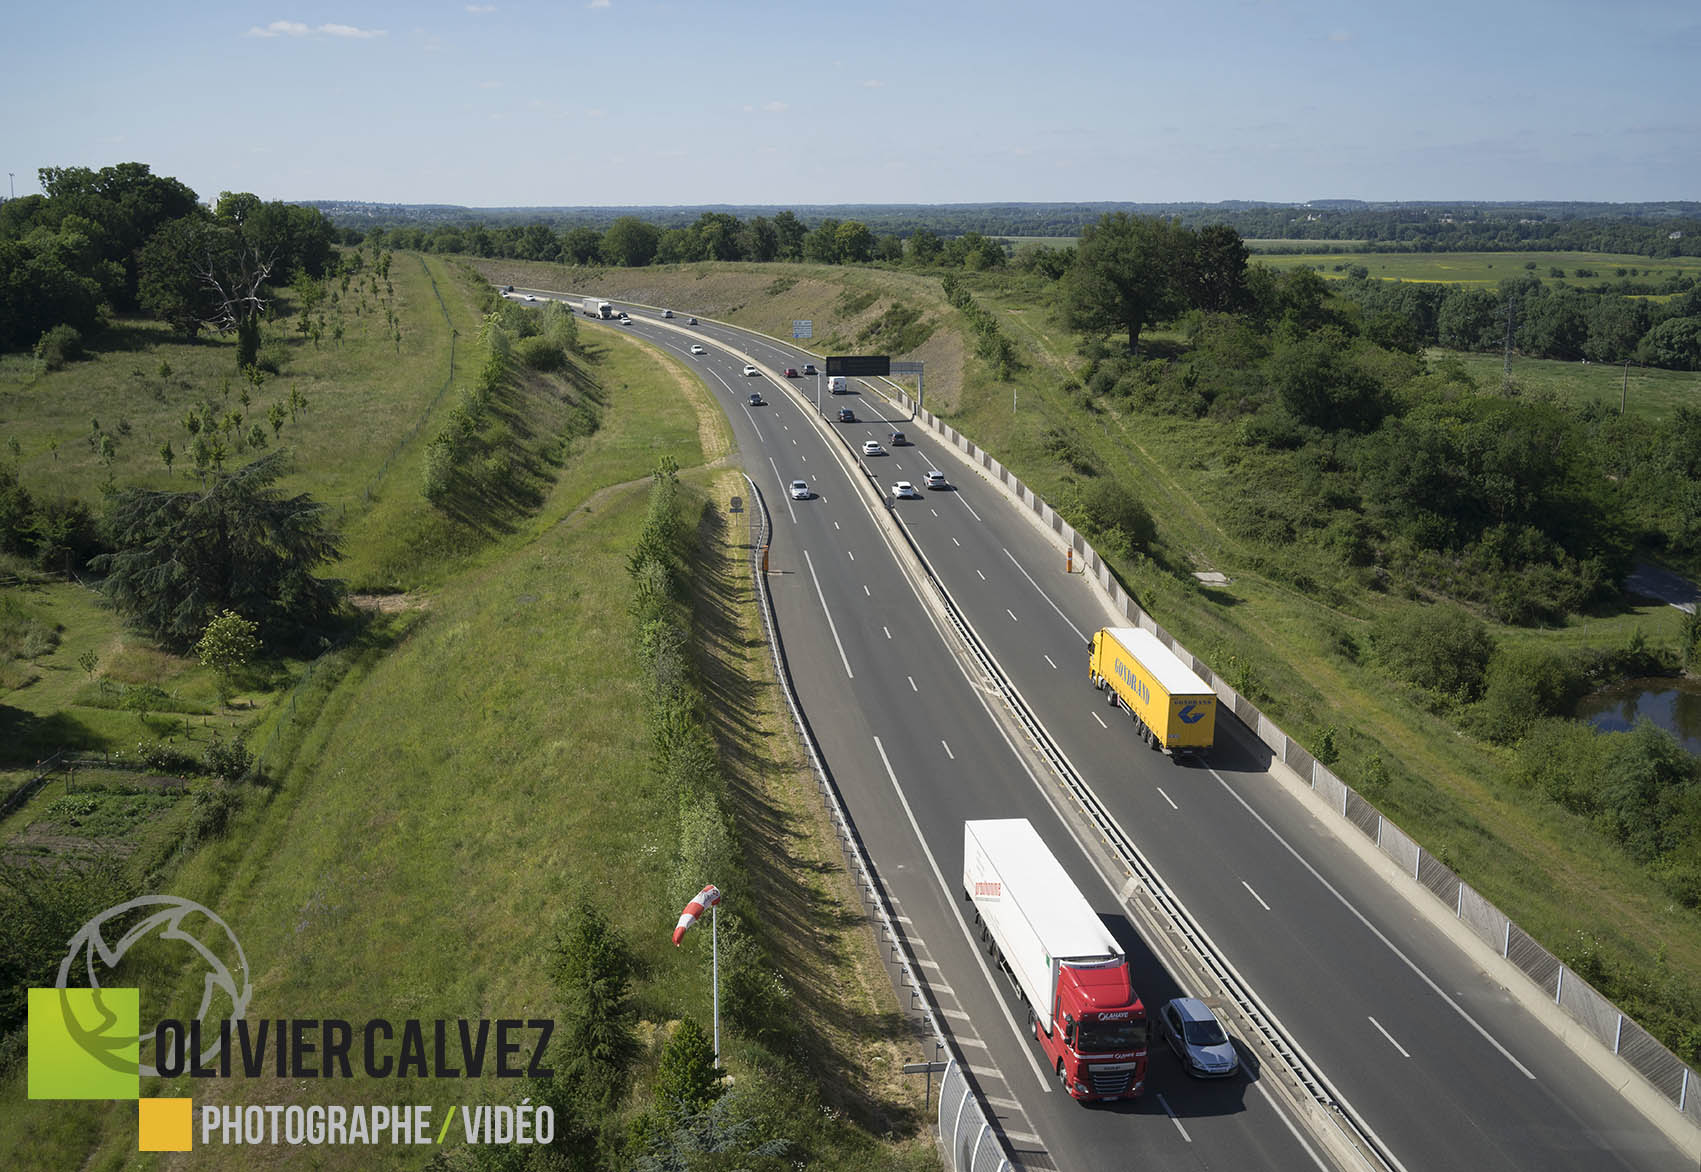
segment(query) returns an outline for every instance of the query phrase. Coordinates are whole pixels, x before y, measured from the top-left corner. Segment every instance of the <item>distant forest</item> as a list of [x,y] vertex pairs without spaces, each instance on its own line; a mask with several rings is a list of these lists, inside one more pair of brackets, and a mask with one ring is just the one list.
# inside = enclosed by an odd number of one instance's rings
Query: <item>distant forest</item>
[[706,214],[768,219],[787,211],[805,222],[854,220],[874,232],[904,239],[923,229],[947,238],[968,233],[1005,237],[1074,237],[1109,212],[1174,218],[1187,228],[1228,225],[1247,240],[1352,241],[1356,251],[1596,251],[1661,258],[1701,254],[1701,201],[1626,204],[1563,202],[1495,203],[1371,203],[1349,200],[1322,200],[1294,205],[1233,201],[1217,203],[1002,203],[931,205],[742,205],[510,208],[378,204],[341,201],[303,201],[343,229],[517,229],[538,224],[555,232],[581,227],[603,232],[621,218],[635,218],[663,229],[688,227]]

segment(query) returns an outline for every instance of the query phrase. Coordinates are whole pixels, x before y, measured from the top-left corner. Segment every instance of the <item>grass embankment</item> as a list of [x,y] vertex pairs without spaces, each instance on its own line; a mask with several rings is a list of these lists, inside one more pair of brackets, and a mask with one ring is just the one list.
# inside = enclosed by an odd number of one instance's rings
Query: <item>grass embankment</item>
[[[1505,784],[1509,752],[1462,733],[1404,686],[1342,653],[1347,639],[1362,647],[1373,621],[1405,604],[1399,597],[1367,591],[1351,578],[1246,540],[1230,524],[1238,504],[1239,449],[1217,424],[1124,413],[1104,402],[1090,412],[1066,382],[1077,340],[1055,323],[1046,286],[1016,273],[966,277],[974,295],[1021,350],[1022,366],[1008,382],[994,382],[978,359],[963,359],[965,331],[938,291],[925,300],[913,274],[783,265],[690,266],[671,270],[582,270],[489,263],[486,275],[518,284],[592,291],[700,312],[787,338],[791,319],[830,310],[837,300],[823,285],[842,276],[857,300],[882,292],[860,310],[870,320],[899,299],[916,305],[936,328],[927,345],[942,348],[953,335],[958,364],[927,369],[927,402],[1070,516],[1079,480],[1048,451],[1046,432],[1064,428],[1104,468],[1134,488],[1159,523],[1158,558],[1122,559],[1117,570],[1162,624],[1258,702],[1300,742],[1315,746],[1331,729],[1341,752],[1335,769],[1431,851],[1560,956],[1595,971],[1595,980],[1677,1049],[1693,1051],[1701,1017],[1671,1007],[1701,1004],[1701,915],[1684,908],[1622,852],[1566,810]],[[1681,615],[1669,606],[1629,604],[1610,616],[1576,617],[1555,629],[1492,628],[1497,640],[1567,649],[1619,650],[1640,630],[1651,648],[1676,649]],[[1616,370],[1518,359],[1514,372],[1527,394],[1548,390],[1567,403],[1605,396],[1591,380]],[[1696,385],[1694,374],[1632,371],[1631,409],[1668,410]],[[816,333],[855,334],[843,315],[816,321]],[[1201,587],[1190,572],[1211,569],[1229,575],[1227,587]],[[1468,367],[1489,365],[1498,386],[1499,359],[1462,355]],[[790,300],[807,286],[807,304]]]
[[[721,502],[743,482],[704,465],[727,452],[731,436],[711,399],[685,370],[611,331],[587,330],[584,357],[562,386],[533,386],[512,403],[509,425],[545,435],[561,402],[590,394],[600,403],[600,429],[567,445],[536,447],[552,476],[532,507],[485,518],[419,519],[418,454],[404,445],[365,513],[351,509],[346,576],[415,592],[271,706],[255,734],[272,744],[273,788],[255,792],[223,838],[192,855],[170,878],[169,890],[215,907],[240,936],[255,977],[250,1018],[450,1018],[558,1016],[548,952],[561,908],[573,897],[598,903],[638,954],[641,1063],[652,1066],[667,1023],[687,1013],[707,1022],[709,998],[704,934],[677,951],[666,942],[675,916],[667,810],[651,777],[641,684],[633,669],[626,562],[643,515],[647,474],[664,454],[681,462],[694,489]],[[798,1009],[794,1050],[774,1069],[749,1068],[754,1053],[729,1034],[726,1061],[741,1081],[768,1086],[801,1108],[794,1138],[819,1167],[929,1167],[934,1161],[914,1083],[893,1073],[909,1052],[906,1029],[824,825],[769,672],[747,574],[748,536],[737,518],[700,552],[701,671],[724,687],[737,680],[737,749],[724,756],[755,890],[732,893],[773,951]],[[0,1147],[38,1168],[134,1166],[135,1111],[120,1104],[27,1103],[19,1070],[7,1083]],[[180,1080],[144,1090],[214,1102],[433,1103],[441,1120],[451,1103],[519,1100],[512,1084],[407,1080],[303,1082],[269,1077],[222,1086]],[[316,1167],[419,1166],[429,1152],[321,1148]],[[435,371],[413,376],[413,412],[395,410],[395,435],[417,434],[446,372],[446,348]],[[130,641],[104,611],[71,612],[72,587],[52,587],[72,658],[84,624]],[[226,1154],[237,1165],[287,1162],[291,1153],[260,1148]],[[168,1008],[191,1015],[201,986],[185,974]],[[447,289],[444,300],[477,311],[477,290]],[[423,533],[443,536],[427,554],[406,560]],[[396,448],[370,453],[363,485]],[[148,1163],[188,1167],[197,1157],[161,1157]],[[806,941],[784,926],[814,925]]]

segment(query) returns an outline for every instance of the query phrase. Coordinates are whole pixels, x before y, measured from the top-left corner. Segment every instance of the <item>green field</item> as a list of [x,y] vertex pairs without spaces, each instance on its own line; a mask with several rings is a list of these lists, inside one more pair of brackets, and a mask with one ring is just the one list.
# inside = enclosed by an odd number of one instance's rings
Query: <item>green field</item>
[[[1255,254],[1252,261],[1278,269],[1307,266],[1316,268],[1328,279],[1344,279],[1349,266],[1363,265],[1375,279],[1493,287],[1506,278],[1534,275],[1551,284],[1558,280],[1550,275],[1553,268],[1563,269],[1565,283],[1585,288],[1617,282],[1623,268],[1627,279],[1657,284],[1672,276],[1701,277],[1701,257],[1677,257],[1654,260],[1634,255],[1570,252],[1440,252],[1422,253],[1281,251]],[[1594,277],[1576,277],[1578,268],[1594,272]]]
[[[1655,419],[1667,418],[1680,406],[1701,409],[1701,372],[1670,371],[1634,365],[1625,366],[1530,358],[1513,354],[1510,376],[1523,393],[1544,393],[1553,395],[1557,401],[1576,407],[1597,400],[1616,412],[1622,401],[1628,414]],[[1504,356],[1451,351],[1435,348],[1426,352],[1431,361],[1445,359],[1459,362],[1482,389],[1501,387],[1506,373]]]
[[[357,638],[312,664],[277,664],[279,675],[211,717],[268,747],[271,784],[248,788],[243,808],[222,838],[173,859],[175,797],[93,792],[94,777],[69,792],[57,780],[0,827],[0,842],[16,854],[64,849],[62,830],[156,856],[170,892],[214,906],[239,935],[255,977],[250,1017],[434,1019],[560,1016],[549,951],[564,908],[574,898],[596,902],[631,944],[639,962],[637,1087],[645,1087],[673,1022],[710,1016],[705,935],[675,950],[667,939],[677,908],[671,801],[652,778],[643,689],[633,669],[627,561],[645,514],[649,474],[663,456],[678,461],[693,509],[736,488],[727,469],[704,467],[729,449],[727,422],[695,375],[611,330],[586,327],[582,356],[561,381],[522,380],[507,407],[543,435],[561,404],[586,395],[600,403],[601,427],[555,451],[558,472],[534,510],[490,526],[431,519],[419,495],[416,450],[440,417],[451,327],[471,339],[483,294],[433,258],[442,309],[417,258],[397,257],[397,290],[417,293],[403,330],[430,356],[386,379],[375,355],[365,383],[336,396],[319,384],[315,409],[355,428],[364,397],[375,438],[362,448],[324,426],[322,450],[302,427],[296,488],[336,485],[348,540],[341,574],[407,592],[368,600],[377,613]],[[753,877],[751,891],[730,893],[769,948],[803,1015],[782,1026],[783,1056],[729,1031],[724,1049],[742,1112],[770,1119],[814,1168],[935,1168],[916,1081],[896,1072],[918,1054],[861,915],[772,679],[748,577],[748,532],[728,521],[698,553],[707,628],[699,670],[738,681],[745,741],[728,765]],[[6,719],[71,729],[83,749],[127,744],[148,733],[135,713],[90,708],[82,650],[100,650],[96,676],[157,681],[189,703],[218,708],[200,667],[149,648],[83,587],[46,584],[25,589],[25,605],[65,631],[58,648],[27,663],[36,680],[3,696]],[[25,1101],[20,1068],[6,1077],[0,1143],[18,1167],[104,1169],[187,1166],[181,1157],[137,1157],[134,1106]],[[215,1085],[183,1079],[145,1088],[208,1102],[434,1103],[519,1102],[516,1086],[412,1079],[308,1084],[270,1076]],[[324,1148],[316,1168],[420,1167],[419,1152]],[[20,380],[7,393],[7,425],[42,447],[56,429],[17,409],[17,395],[48,397],[50,379]],[[152,960],[147,971],[178,973],[175,990],[144,1005],[144,1018],[195,1011],[201,979]],[[193,370],[206,343],[181,356],[162,338],[147,360]],[[806,947],[764,922],[821,924]],[[230,1154],[234,1166],[270,1164],[277,1154],[264,1148]],[[179,738],[205,735],[185,716]],[[133,433],[158,414],[135,412]]]

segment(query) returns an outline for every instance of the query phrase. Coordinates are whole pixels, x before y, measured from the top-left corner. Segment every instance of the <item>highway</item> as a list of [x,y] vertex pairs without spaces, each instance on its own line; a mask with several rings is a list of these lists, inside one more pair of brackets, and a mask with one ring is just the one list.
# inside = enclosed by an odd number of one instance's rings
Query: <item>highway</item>
[[[769,574],[789,661],[809,721],[922,965],[955,1044],[1025,1167],[1330,1167],[1332,1155],[1296,1120],[1274,1070],[1258,1073],[1256,1051],[1241,1046],[1252,1072],[1217,1084],[1188,1081],[1168,1052],[1155,1045],[1145,1098],[1116,1108],[1076,1105],[1043,1070],[1008,981],[989,967],[965,923],[959,898],[964,818],[1027,816],[1126,946],[1148,1011],[1182,990],[1122,914],[1121,880],[1098,848],[1084,850],[1060,789],[992,716],[1000,702],[956,649],[850,477],[872,477],[880,489],[938,467],[955,487],[893,504],[903,525],[990,652],[1099,799],[1294,1040],[1368,1124],[1396,1165],[1409,1169],[1671,1169],[1692,1167],[1672,1144],[1325,829],[1269,775],[1266,748],[1226,717],[1208,766],[1181,766],[1142,745],[1126,718],[1087,683],[1085,641],[1109,617],[1080,577],[1064,574],[1062,548],[933,437],[908,426],[870,392],[823,399],[827,411],[850,402],[860,423],[818,421],[813,381],[742,377],[746,357],[773,371],[819,358],[712,322],[691,328],[710,352],[693,358],[686,334],[634,307],[632,332],[695,365],[731,416],[745,466],[765,493],[775,524]],[[884,442],[896,426],[914,443],[865,460],[823,433]],[[811,481],[816,499],[791,502],[784,488],[794,477]],[[768,406],[747,406],[750,389],[760,388]]]

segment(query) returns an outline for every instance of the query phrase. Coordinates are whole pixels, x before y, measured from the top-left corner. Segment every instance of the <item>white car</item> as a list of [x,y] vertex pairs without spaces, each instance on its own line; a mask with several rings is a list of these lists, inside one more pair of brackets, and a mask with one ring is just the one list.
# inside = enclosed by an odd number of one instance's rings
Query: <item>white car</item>
[[896,481],[892,487],[892,496],[897,499],[919,499],[919,494],[912,483],[908,481]]
[[867,440],[862,445],[862,453],[866,456],[876,456],[885,454],[885,450],[878,441],[872,440]]
[[929,470],[924,475],[924,486],[929,489],[941,489],[946,487],[947,483],[944,474],[937,470]]
[[706,353],[705,348],[698,344],[693,344],[690,348],[690,353],[693,355],[703,355]]
[[795,500],[809,500],[812,494],[807,482],[803,480],[793,480],[790,485],[789,490],[791,498]]
[[751,364],[745,364],[743,368],[743,374],[746,376],[758,376],[759,374],[757,367]]
[[534,295],[528,294],[524,297],[526,302],[535,302],[536,298]]

